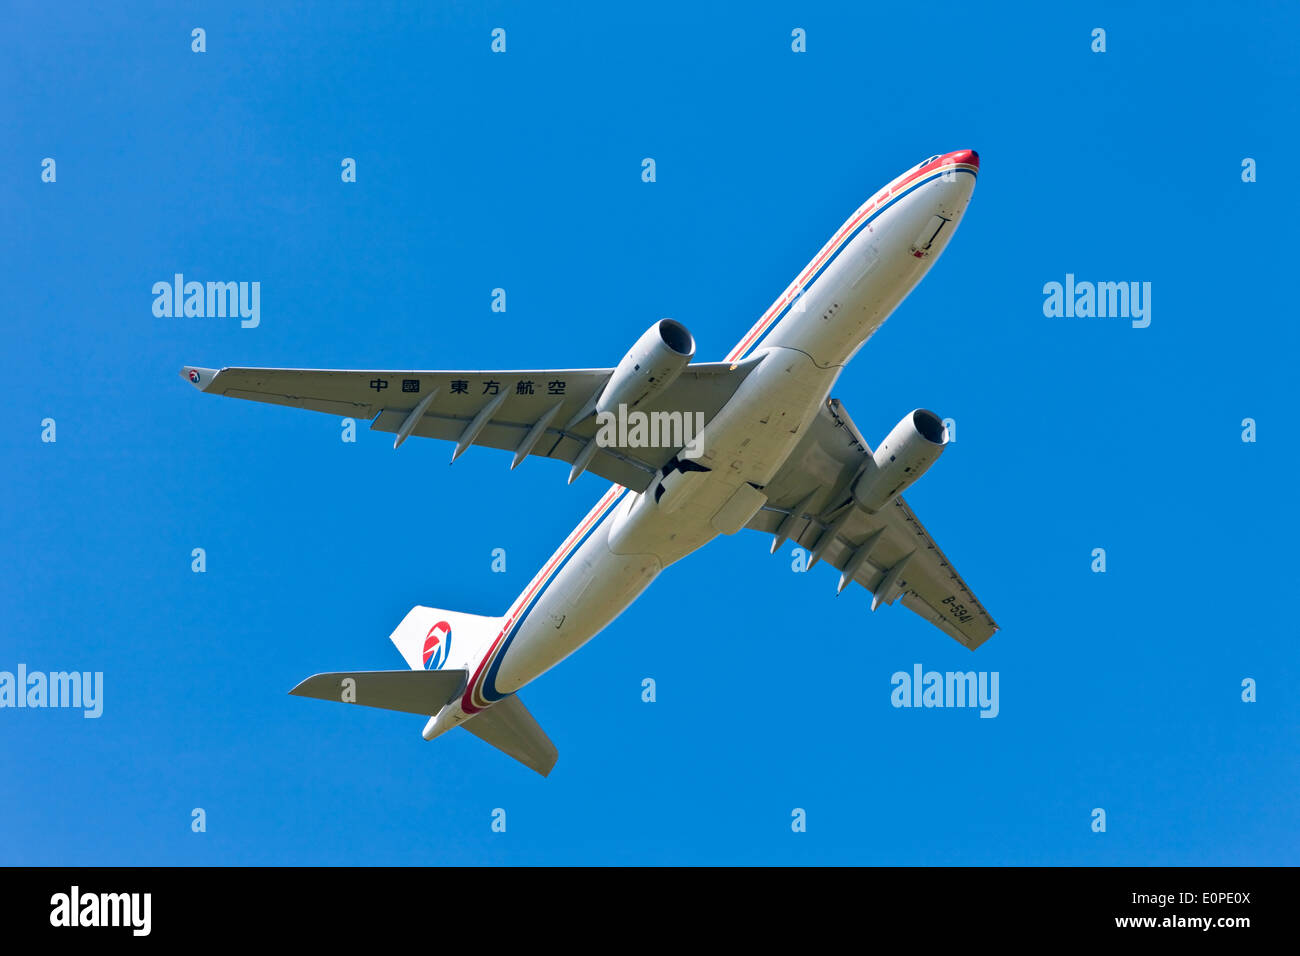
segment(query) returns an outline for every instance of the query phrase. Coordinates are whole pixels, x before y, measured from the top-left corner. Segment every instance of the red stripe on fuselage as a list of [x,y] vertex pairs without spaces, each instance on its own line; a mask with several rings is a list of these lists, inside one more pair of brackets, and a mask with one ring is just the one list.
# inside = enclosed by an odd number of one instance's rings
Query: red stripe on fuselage
[[[621,486],[614,485],[553,555],[529,587],[514,603],[501,630],[480,662],[462,698],[462,708],[467,713],[476,713],[485,708],[474,705],[472,698],[486,670],[521,611],[547,582],[556,567],[594,523],[602,518],[614,499],[625,489]],[[831,257],[835,255],[846,236],[854,231],[883,202],[900,194],[915,181],[947,166],[971,166],[978,172],[978,155],[972,151],[964,150],[942,155],[903,175],[876,193],[842,226],[808,266],[801,273],[793,285],[796,290]],[[734,362],[765,332],[773,317],[783,309],[790,299],[783,293],[725,360]]]
[[611,500],[624,490],[622,486],[614,485],[552,556],[530,586],[514,603],[501,630],[476,669],[462,699],[462,709],[467,713],[475,713],[483,709],[472,704],[472,696],[479,683],[481,676],[516,619],[520,609],[526,607],[531,599],[547,582],[556,565],[565,558],[576,542],[609,507]]
[[[811,275],[815,274],[826,261],[837,252],[845,236],[853,232],[864,219],[878,208],[882,201],[902,193],[905,187],[919,179],[948,165],[962,165],[973,166],[978,171],[978,156],[971,151],[959,151],[941,156],[910,172],[906,173],[877,192],[841,227],[813,261],[802,271],[792,285],[795,293]],[[770,308],[727,357],[725,361],[737,361],[766,330],[771,321],[793,298],[788,290]],[[975,157],[973,161],[963,159],[953,162],[951,158],[969,156]]]

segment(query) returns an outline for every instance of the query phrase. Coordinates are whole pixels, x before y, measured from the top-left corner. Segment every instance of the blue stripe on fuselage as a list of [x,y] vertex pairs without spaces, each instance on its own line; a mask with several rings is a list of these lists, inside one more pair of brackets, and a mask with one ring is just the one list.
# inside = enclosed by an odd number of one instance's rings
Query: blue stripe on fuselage
[[531,600],[514,621],[506,638],[490,666],[482,686],[482,696],[486,701],[495,702],[509,695],[498,693],[495,686],[497,674],[509,648],[529,614],[558,575],[567,565],[596,530],[600,528],[611,511],[629,492],[625,487],[613,500],[601,516],[583,536],[554,570],[547,581],[538,589]]
[[[898,201],[912,193],[916,188],[944,175],[948,172],[965,173],[975,176],[975,171],[967,169],[951,169],[938,171],[909,185],[906,190],[891,198],[867,217],[844,239],[837,250],[816,272],[804,286],[804,295],[813,285],[839,257],[842,252],[850,245],[862,229],[874,221],[885,211]],[[797,296],[784,306],[771,321],[767,332],[757,340],[740,356],[733,361],[740,362],[753,353],[784,318],[800,297]]]

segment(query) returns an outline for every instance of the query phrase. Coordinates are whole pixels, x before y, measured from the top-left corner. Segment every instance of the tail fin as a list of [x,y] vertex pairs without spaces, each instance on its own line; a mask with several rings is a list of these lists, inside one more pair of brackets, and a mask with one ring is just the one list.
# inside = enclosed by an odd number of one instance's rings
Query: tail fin
[[[389,637],[413,671],[441,672],[440,678],[445,675],[448,687],[464,688],[464,681],[499,633],[505,621],[504,617],[488,617],[416,605]],[[511,693],[459,725],[502,752],[544,776],[549,774],[558,759],[557,749],[517,697]],[[448,728],[437,729],[437,716],[426,727],[426,739]],[[403,709],[393,703],[376,703],[394,709]],[[426,693],[435,688],[420,685],[419,691]],[[334,685],[321,682],[331,694]],[[417,691],[413,683],[408,690]],[[440,683],[436,691],[444,691]]]
[[438,670],[467,666],[480,659],[488,643],[498,635],[505,618],[483,616],[416,605],[406,616],[389,637],[412,670]]

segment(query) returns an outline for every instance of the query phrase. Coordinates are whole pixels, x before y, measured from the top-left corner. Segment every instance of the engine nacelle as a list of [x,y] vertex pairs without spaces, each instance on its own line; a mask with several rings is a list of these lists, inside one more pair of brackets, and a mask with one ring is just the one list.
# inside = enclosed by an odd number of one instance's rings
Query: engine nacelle
[[661,392],[677,378],[690,362],[695,352],[695,342],[690,332],[681,324],[671,319],[663,319],[652,326],[644,333],[615,369],[596,404],[596,412],[617,413],[618,405],[625,405],[629,410],[642,404]]
[[872,460],[853,486],[852,493],[857,506],[874,513],[884,507],[918,479],[937,460],[949,441],[948,431],[942,420],[926,409],[917,409],[905,416],[891,431],[874,453]]

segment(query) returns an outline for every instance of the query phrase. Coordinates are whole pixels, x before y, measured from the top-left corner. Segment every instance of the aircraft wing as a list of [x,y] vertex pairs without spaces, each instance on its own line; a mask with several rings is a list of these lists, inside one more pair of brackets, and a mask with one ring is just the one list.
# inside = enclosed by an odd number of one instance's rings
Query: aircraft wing
[[[371,419],[371,430],[396,433],[395,448],[411,435],[456,442],[453,460],[472,444],[514,451],[514,466],[531,453],[575,464],[598,431],[593,415],[572,422],[595,402],[614,369],[494,371],[321,370],[229,367],[219,370],[186,366],[180,375],[206,393],[306,409],[344,417]],[[712,363],[689,365],[671,385],[642,408],[646,412],[702,413],[706,424],[730,398],[757,360],[738,364]],[[597,447],[582,469],[575,466],[571,479],[584,469],[635,491],[643,491],[679,447]]]
[[824,405],[800,445],[764,490],[769,502],[747,525],[776,535],[773,552],[788,538],[809,551],[811,562],[824,561],[841,571],[840,590],[855,582],[873,591],[872,610],[901,598],[902,604],[973,651],[999,628],[900,495],[874,515],[852,504],[851,485],[872,452],[838,401],[832,398]]

